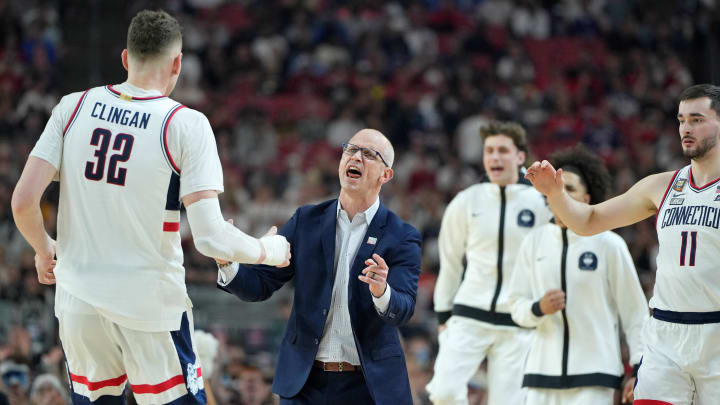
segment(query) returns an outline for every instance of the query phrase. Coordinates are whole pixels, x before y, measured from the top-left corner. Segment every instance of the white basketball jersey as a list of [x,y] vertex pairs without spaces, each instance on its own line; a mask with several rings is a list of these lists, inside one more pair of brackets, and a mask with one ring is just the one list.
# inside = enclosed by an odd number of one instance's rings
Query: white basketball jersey
[[59,170],[60,192],[58,220],[56,280],[58,284],[72,295],[91,304],[114,321],[129,328],[151,331],[179,330],[181,316],[188,306],[179,229],[181,197],[195,191],[210,190],[222,191],[222,173],[213,134],[205,116],[155,92],[147,92],[125,83],[115,87],[105,86],[67,96],[59,103],[32,154],[52,163]]
[[688,165],[675,173],[661,202],[656,220],[656,226],[659,242],[659,252],[657,258],[657,271],[654,294],[650,302],[652,308],[680,312],[709,312],[720,311],[720,271],[718,267],[720,254],[720,178],[701,187],[694,184],[691,167]]

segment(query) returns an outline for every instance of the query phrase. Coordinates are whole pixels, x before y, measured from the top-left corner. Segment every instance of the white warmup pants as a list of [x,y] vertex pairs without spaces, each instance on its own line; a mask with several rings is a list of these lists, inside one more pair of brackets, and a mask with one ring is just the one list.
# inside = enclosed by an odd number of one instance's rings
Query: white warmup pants
[[525,405],[614,405],[614,401],[615,389],[604,387],[583,387],[567,389],[546,389],[533,387],[527,389]]
[[531,331],[515,327],[499,327],[465,317],[453,316],[446,323],[447,327],[439,336],[440,349],[434,367],[434,376],[426,388],[430,395],[431,401],[436,405],[463,405],[468,403],[468,383],[486,357],[488,361],[488,405],[523,404],[526,390],[521,387],[525,362],[531,339]]

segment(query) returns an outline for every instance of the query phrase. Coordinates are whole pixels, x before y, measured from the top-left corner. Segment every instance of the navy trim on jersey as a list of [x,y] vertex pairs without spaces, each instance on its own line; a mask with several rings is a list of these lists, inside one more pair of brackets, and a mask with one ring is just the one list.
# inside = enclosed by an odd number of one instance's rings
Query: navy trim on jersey
[[169,126],[171,120],[175,113],[181,109],[186,107],[182,104],[178,104],[170,109],[166,115],[163,121],[161,128],[161,138],[160,136],[162,150],[167,162],[172,170],[177,174],[180,175],[180,170],[175,163],[170,153],[169,149],[167,145],[167,130]]
[[521,327],[513,321],[511,317],[511,314],[491,311],[487,311],[482,309],[455,303],[452,310],[452,316],[461,316],[496,325],[500,325]]
[[538,374],[525,374],[522,383],[522,387],[529,387],[555,389],[565,389],[590,386],[598,386],[619,389],[622,384],[623,377],[602,373],[590,373],[588,374],[583,374],[559,376],[553,376]]
[[666,322],[682,324],[701,324],[720,323],[720,311],[708,312],[679,312],[656,309],[652,309],[652,316],[656,319]]
[[692,172],[692,167],[690,167],[688,176],[689,178],[690,189],[691,189],[696,192],[700,192],[704,191],[713,185],[720,181],[720,177],[702,186],[703,187],[698,187],[694,182]]
[[[167,96],[162,95],[162,96],[140,97],[131,96],[131,100],[127,100],[130,101],[147,101],[160,99],[167,98]],[[122,93],[116,90],[111,86],[113,85],[108,85],[104,87],[108,92],[117,98],[121,98],[120,97]]]
[[180,187],[180,177],[177,173],[172,173],[169,184],[167,193],[165,209],[179,211],[181,207],[181,203],[179,199]]
[[682,169],[677,169],[679,170],[676,170],[671,179],[661,200],[661,202],[657,209],[655,216],[655,228],[657,225],[657,220],[659,213],[661,210],[663,206],[667,196],[679,173]]
[[[188,385],[188,368],[193,367],[197,361],[192,344],[192,339],[189,327],[189,322],[187,312],[183,312],[180,330],[170,332],[173,341],[177,352],[186,386]],[[193,394],[188,389],[188,394],[170,403],[172,404],[206,404],[206,394],[204,388],[201,386],[197,393]],[[200,371],[198,376],[202,375]]]
[[82,94],[80,99],[77,104],[70,118],[63,131],[63,138],[68,131],[77,118],[78,114],[78,113],[81,109],[83,104],[90,89],[88,89]]

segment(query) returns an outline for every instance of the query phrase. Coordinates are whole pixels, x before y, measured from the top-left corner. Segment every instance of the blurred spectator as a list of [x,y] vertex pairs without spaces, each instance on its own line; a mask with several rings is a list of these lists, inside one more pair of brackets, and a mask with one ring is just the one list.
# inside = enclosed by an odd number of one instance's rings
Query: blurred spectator
[[31,405],[67,405],[69,402],[69,395],[63,385],[57,377],[51,374],[41,374],[34,379],[30,393]]
[[28,365],[10,359],[0,362],[0,380],[2,383],[1,389],[7,394],[10,404],[15,405],[30,405],[29,396],[30,378],[30,370]]

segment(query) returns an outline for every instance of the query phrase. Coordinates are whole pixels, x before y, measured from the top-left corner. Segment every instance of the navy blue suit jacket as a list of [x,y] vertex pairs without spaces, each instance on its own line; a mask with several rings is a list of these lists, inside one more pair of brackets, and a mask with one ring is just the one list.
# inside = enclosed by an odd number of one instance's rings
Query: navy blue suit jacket
[[[381,204],[369,226],[350,270],[348,304],[354,338],[368,388],[377,404],[413,404],[405,361],[399,338],[398,328],[410,319],[414,311],[421,261],[420,234]],[[281,346],[272,391],[284,397],[293,397],[302,389],[310,373],[324,329],[330,305],[335,276],[334,261],[337,209],[337,199],[316,205],[300,207],[279,232],[291,243],[292,262],[287,268],[241,265],[235,278],[224,289],[246,301],[260,301],[268,298],[285,283],[295,276],[295,290],[293,307]],[[392,289],[389,307],[383,316],[376,310],[367,284],[360,281],[357,277],[365,267],[364,261],[374,253],[380,254],[389,266],[388,285]],[[376,238],[376,244],[368,243],[368,237]]]

